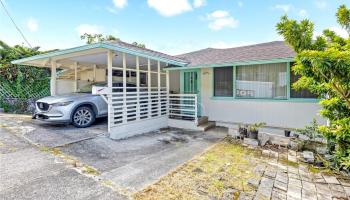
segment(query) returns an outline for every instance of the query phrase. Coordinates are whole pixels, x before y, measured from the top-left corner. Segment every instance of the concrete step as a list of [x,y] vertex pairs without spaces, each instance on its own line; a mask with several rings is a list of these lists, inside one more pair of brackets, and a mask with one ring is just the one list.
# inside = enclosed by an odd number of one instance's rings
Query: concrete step
[[197,126],[198,130],[205,131],[210,130],[208,129],[212,128],[216,126],[216,123],[211,121],[208,121],[207,123]]
[[203,116],[199,118],[197,123],[197,127],[198,126],[208,123],[208,117],[207,116]]

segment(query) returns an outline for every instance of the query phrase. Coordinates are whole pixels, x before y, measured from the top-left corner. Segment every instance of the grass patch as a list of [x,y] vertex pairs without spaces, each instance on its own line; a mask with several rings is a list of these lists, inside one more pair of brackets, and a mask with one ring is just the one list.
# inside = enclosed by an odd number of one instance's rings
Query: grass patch
[[59,157],[65,162],[70,164],[74,167],[80,169],[82,173],[89,175],[96,176],[100,175],[100,172],[96,169],[88,165],[82,163],[77,159],[71,156],[65,154],[58,148],[53,148],[43,147],[39,149],[41,150],[41,151],[49,153],[55,156]]
[[186,163],[174,172],[162,178],[156,183],[133,195],[134,199],[206,199],[211,196],[217,198],[222,198],[224,193],[230,189],[239,190],[233,194],[235,200],[238,198],[241,192],[249,193],[254,191],[256,189],[247,184],[249,179],[256,178],[256,174],[253,173],[254,169],[258,162],[256,155],[260,155],[260,153],[255,150],[251,150],[244,147],[239,144],[226,141],[217,144],[213,147],[203,154]]
[[100,173],[97,169],[96,169],[90,166],[86,165],[85,164],[82,168],[83,173],[96,176],[101,174]]
[[283,159],[279,159],[279,162],[287,166],[295,167],[299,167],[299,163],[288,160],[289,159],[281,158]]

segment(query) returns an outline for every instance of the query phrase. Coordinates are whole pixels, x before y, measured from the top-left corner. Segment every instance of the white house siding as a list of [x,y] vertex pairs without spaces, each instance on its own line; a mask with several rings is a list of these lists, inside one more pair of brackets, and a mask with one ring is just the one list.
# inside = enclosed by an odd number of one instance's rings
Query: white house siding
[[213,99],[213,68],[201,68],[201,100],[202,116],[208,116],[210,120],[221,122],[242,123],[248,123],[265,122],[268,126],[286,128],[301,128],[311,122],[314,117],[322,124],[326,124],[326,121],[318,115],[320,107],[317,103],[299,102],[264,100],[239,100],[227,99],[223,100]]
[[180,93],[180,71],[176,70],[177,71],[170,71],[169,74],[169,91],[175,93]]

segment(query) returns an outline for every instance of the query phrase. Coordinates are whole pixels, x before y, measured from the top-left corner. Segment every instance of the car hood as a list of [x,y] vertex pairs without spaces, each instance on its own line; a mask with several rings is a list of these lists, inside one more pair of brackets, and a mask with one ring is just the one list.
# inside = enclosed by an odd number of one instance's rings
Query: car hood
[[61,102],[73,101],[80,98],[96,96],[90,93],[70,93],[72,94],[67,94],[54,96],[50,96],[42,98],[36,101],[40,102],[44,102],[49,104]]

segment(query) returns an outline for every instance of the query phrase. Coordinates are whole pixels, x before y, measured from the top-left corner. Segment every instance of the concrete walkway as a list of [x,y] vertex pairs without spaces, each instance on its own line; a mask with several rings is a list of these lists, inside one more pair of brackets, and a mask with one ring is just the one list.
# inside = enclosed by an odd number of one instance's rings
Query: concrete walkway
[[[310,171],[307,165],[299,163],[298,165],[290,164],[293,163],[298,162],[297,153],[294,151],[289,150],[288,152],[281,153],[273,152],[275,151],[264,150],[261,157],[269,162],[258,164],[255,169],[255,173],[257,173],[259,178],[255,180],[250,180],[249,183],[256,186],[257,190],[254,199],[258,200],[261,199],[286,200],[293,199],[314,200],[350,199],[350,178],[332,175],[326,175],[322,173],[315,173]],[[292,162],[289,164],[285,162],[286,159]]]

